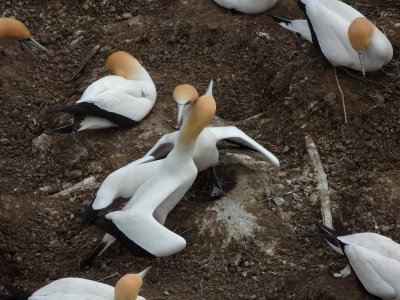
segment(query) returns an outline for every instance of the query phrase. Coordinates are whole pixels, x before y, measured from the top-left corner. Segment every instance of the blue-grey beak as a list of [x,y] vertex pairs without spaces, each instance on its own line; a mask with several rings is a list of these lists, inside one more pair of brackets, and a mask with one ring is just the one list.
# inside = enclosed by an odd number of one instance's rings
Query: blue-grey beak
[[358,54],[359,58],[362,71],[363,77],[365,77],[365,56],[363,52],[359,52]]
[[142,279],[147,275],[151,268],[151,266],[147,268],[139,273],[137,274],[140,275]]
[[178,103],[177,106],[178,113],[177,122],[177,127],[178,127],[182,124],[184,112],[186,108],[186,106],[187,105]]
[[35,58],[37,59],[37,58],[36,54],[32,51],[31,47],[34,47],[46,52],[47,52],[47,49],[38,42],[37,42],[32,36],[27,39],[23,40],[20,41],[21,46],[29,53]]

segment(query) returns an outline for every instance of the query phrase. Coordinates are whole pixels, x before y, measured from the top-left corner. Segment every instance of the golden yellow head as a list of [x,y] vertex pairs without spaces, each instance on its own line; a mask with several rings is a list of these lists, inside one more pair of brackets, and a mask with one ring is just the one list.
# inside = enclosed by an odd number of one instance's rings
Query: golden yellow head
[[136,300],[142,285],[142,277],[138,274],[128,274],[119,279],[119,280],[115,286],[114,293],[114,299],[117,300]]
[[374,25],[367,18],[363,17],[359,17],[355,19],[350,25],[348,31],[348,35],[351,45],[358,53],[366,51],[366,50],[369,45],[374,29]]
[[127,78],[132,79],[136,72],[138,72],[141,67],[141,65],[133,56],[128,53],[124,51],[117,51],[108,56],[105,64],[107,68],[115,74]]
[[176,87],[173,92],[173,97],[175,101],[179,104],[186,104],[189,102],[194,102],[199,96],[197,91],[195,87],[189,84],[181,84],[177,86]]
[[214,116],[216,111],[216,104],[214,98],[211,94],[207,94],[202,96],[195,101],[189,118],[181,130],[179,139],[182,143],[186,144],[190,143],[195,140],[204,128],[210,123]]
[[23,23],[15,19],[11,18],[0,18],[0,38],[3,39],[24,40],[28,39],[31,36],[29,31]]

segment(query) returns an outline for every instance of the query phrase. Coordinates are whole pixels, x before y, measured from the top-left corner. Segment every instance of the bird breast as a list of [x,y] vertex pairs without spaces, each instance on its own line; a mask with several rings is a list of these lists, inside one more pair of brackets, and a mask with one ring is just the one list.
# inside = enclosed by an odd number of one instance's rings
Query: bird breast
[[195,146],[193,159],[199,172],[214,166],[218,164],[219,158],[219,153],[216,144],[217,144],[217,140],[210,130],[209,131],[206,127],[201,133],[198,138]]

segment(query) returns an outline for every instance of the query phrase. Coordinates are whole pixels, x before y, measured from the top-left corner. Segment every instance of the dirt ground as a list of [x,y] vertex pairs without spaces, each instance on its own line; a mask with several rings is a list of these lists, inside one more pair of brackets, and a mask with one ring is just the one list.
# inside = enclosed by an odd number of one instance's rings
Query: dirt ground
[[[311,220],[320,218],[319,204],[316,200],[316,184],[303,137],[310,134],[317,145],[328,177],[335,214],[341,215],[351,231],[374,231],[400,241],[400,189],[398,185],[400,178],[400,59],[400,3],[396,0],[352,0],[346,1],[365,14],[386,33],[394,48],[394,60],[381,70],[367,75],[368,84],[339,71],[339,76],[346,98],[349,122],[344,122],[340,97],[334,79],[332,67],[321,58],[310,44],[279,27],[265,14],[255,16],[233,13],[208,1],[187,0],[5,1],[0,2],[0,13],[23,20],[37,40],[50,50],[46,53],[38,53],[40,60],[34,60],[13,41],[0,41],[0,280],[32,291],[57,278],[77,276],[115,284],[118,277],[104,278],[116,272],[123,274],[153,266],[140,293],[148,299],[374,299],[364,292],[353,275],[343,279],[334,278],[333,273],[342,269],[347,263],[323,242],[312,238],[299,238],[301,234],[316,233]],[[168,218],[167,227],[182,233],[189,244],[183,251],[171,257],[152,260],[132,257],[121,245],[115,245],[83,272],[79,268],[79,261],[95,244],[102,234],[95,228],[80,228],[78,214],[86,208],[95,195],[95,189],[65,197],[50,196],[92,175],[100,182],[112,171],[143,155],[162,134],[173,130],[176,112],[171,97],[172,90],[178,83],[192,83],[202,92],[210,79],[214,78],[217,115],[227,122],[235,124],[275,154],[282,161],[279,171],[252,161],[245,167],[227,154],[222,155],[224,163],[218,169],[224,181],[236,184],[222,199],[210,200],[205,192],[210,188],[207,173],[201,174],[198,182]],[[66,116],[47,116],[44,111],[56,105],[71,103],[77,100],[86,86],[97,78],[107,56],[115,50],[125,50],[135,55],[149,72],[157,86],[158,98],[152,113],[135,128],[52,136],[49,146],[44,149],[32,148],[32,141],[51,125],[61,123]],[[295,1],[282,0],[270,12],[293,19],[302,15]],[[96,44],[103,46],[74,80],[66,81]],[[270,199],[282,196],[285,205],[277,207]],[[247,222],[230,223],[235,216]],[[255,226],[256,230],[247,232],[247,226]]]

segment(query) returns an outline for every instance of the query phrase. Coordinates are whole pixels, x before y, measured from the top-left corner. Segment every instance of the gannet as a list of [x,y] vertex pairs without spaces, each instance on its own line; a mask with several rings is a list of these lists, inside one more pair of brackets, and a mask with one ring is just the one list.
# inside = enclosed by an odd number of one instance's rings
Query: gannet
[[376,26],[357,10],[341,1],[335,0],[298,0],[298,4],[305,14],[307,20],[288,20],[280,17],[272,16],[281,26],[295,32],[300,34],[306,39],[314,44],[315,48],[334,66],[341,66],[353,69],[362,72],[365,77],[365,72],[378,70],[392,59],[393,53],[392,45],[388,39]]
[[[215,168],[219,161],[219,152],[217,143],[223,140],[236,144],[250,152],[257,152],[258,156],[262,159],[269,162],[273,166],[279,168],[279,161],[274,155],[235,126],[226,126],[224,127],[206,127],[201,133],[197,139],[193,159],[199,172],[213,167],[214,182],[211,196],[216,197],[222,196],[224,193],[218,180]],[[178,126],[189,115],[193,105],[198,96],[197,90],[192,85],[184,84],[176,87],[174,94],[174,100],[176,101],[178,110]],[[164,158],[173,148],[178,138],[179,130],[165,135],[148,151],[145,157],[153,157],[156,159]]]
[[360,233],[338,236],[336,232],[325,226],[317,222],[316,224],[320,231],[328,235],[327,240],[330,244],[341,248],[338,252],[344,254],[348,260],[351,267],[366,290],[370,293],[383,299],[400,300],[400,245],[389,238],[375,233],[369,232]]
[[215,3],[219,5],[228,9],[233,9],[240,12],[248,14],[258,14],[263,12],[269,9],[275,5],[277,1],[278,0],[213,0]]
[[118,126],[131,126],[137,123],[145,117],[151,110],[155,102],[157,94],[155,86],[149,74],[141,65],[138,60],[126,52],[122,51],[117,51],[110,55],[106,61],[106,67],[116,75],[113,75],[104,77],[94,82],[88,86],[80,99],[73,105],[55,108],[48,111],[49,113],[62,112],[73,113],[74,117],[68,122],[60,127],[48,130],[47,132],[52,133],[56,132],[61,133],[93,129],[100,129]]
[[150,267],[137,274],[127,274],[120,278],[114,287],[106,284],[90,280],[79,278],[63,278],[52,282],[33,293],[28,293],[9,285],[4,284],[5,288],[13,295],[11,299],[42,300],[117,300],[145,300],[145,298],[138,295],[139,292],[142,285],[142,280],[149,271]]
[[[93,251],[81,261],[81,268],[111,245],[117,239],[136,256],[155,257],[168,256],[180,251],[187,245],[185,239],[164,227],[165,220],[169,212],[174,208],[194,182],[198,172],[193,160],[193,155],[197,137],[212,119],[215,113],[216,106],[211,87],[206,94],[196,100],[190,113],[183,124],[173,150],[163,159],[136,164],[128,172],[124,171],[114,178],[102,184],[102,196],[98,194],[89,211],[103,208],[109,205],[115,197],[115,191],[121,189],[121,185],[127,184],[133,196],[122,210],[109,213],[104,217],[95,217],[92,223],[107,233]],[[152,158],[144,157],[143,160]]]
[[0,18],[0,39],[10,39],[19,41],[21,46],[36,58],[35,54],[33,52],[30,47],[35,47],[39,49],[47,52],[47,49],[34,39],[27,28],[23,23],[18,20],[11,18]]

